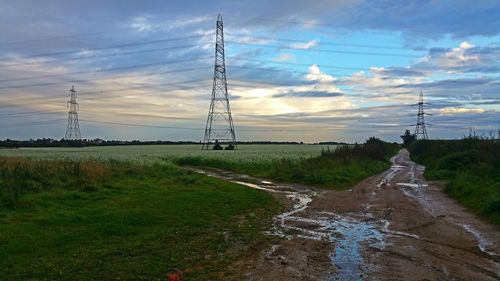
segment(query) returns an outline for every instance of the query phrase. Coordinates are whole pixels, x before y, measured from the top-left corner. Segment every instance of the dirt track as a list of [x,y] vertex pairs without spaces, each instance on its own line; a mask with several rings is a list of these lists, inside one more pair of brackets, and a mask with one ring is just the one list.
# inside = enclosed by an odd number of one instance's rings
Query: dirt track
[[321,190],[299,185],[277,184],[227,172],[210,172],[211,175],[269,191],[289,206],[289,211],[276,217],[274,227],[268,232],[273,237],[273,245],[251,259],[241,262],[246,280],[500,280],[500,228],[481,221],[443,193],[439,184],[424,181],[422,175],[424,168],[410,161],[407,150],[402,150],[392,160],[393,166],[385,172],[362,181],[351,189],[343,192]]

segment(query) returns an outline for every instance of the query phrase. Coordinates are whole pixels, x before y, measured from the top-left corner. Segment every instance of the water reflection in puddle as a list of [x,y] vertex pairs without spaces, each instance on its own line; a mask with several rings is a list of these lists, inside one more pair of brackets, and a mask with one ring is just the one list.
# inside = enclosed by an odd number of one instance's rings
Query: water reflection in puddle
[[336,249],[330,256],[332,263],[339,269],[328,280],[362,280],[364,270],[363,265],[362,247],[369,247],[383,249],[385,245],[384,240],[384,234],[388,231],[381,231],[385,226],[374,224],[369,213],[362,218],[351,216],[342,216],[338,214],[327,212],[315,212],[307,208],[309,204],[318,193],[313,189],[297,185],[280,185],[267,181],[259,181],[247,176],[226,172],[205,171],[193,169],[195,171],[253,188],[274,193],[280,193],[293,202],[292,208],[276,216],[272,229],[267,234],[281,237],[285,239],[301,238],[305,239],[327,241],[334,243]]

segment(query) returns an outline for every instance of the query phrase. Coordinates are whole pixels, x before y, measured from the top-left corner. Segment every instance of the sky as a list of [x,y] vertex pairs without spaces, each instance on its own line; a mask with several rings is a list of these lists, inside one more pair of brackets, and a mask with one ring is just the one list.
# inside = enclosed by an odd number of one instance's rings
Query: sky
[[472,130],[479,134],[497,133],[500,126],[500,3],[496,1],[429,1],[349,0],[301,1],[297,0],[183,1],[56,1],[0,0],[0,139],[63,138],[66,130],[68,91],[73,85],[78,92],[80,129],[83,138],[202,141],[212,92],[216,22],[218,13],[223,17],[228,91],[237,139],[244,141],[264,140],[317,142],[326,141],[361,142],[371,136],[398,142],[405,129],[414,130],[419,92],[424,92],[429,136],[436,139],[461,138]]

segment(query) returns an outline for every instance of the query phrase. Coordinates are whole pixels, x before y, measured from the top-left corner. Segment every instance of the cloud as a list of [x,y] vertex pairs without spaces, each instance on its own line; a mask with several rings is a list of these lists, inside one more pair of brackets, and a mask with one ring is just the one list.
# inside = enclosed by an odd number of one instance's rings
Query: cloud
[[131,25],[130,26],[140,32],[145,32],[150,31],[153,27],[151,23],[149,21],[148,17],[144,16],[138,16],[140,17],[135,17],[132,21]]
[[336,11],[335,15],[327,22],[335,22],[337,26],[354,26],[358,29],[370,29],[399,31],[406,34],[405,39],[411,44],[423,40],[443,37],[450,35],[455,38],[465,38],[476,35],[491,36],[498,35],[500,31],[500,17],[496,16],[500,13],[500,7],[496,1],[478,1],[473,4],[468,1],[407,1],[403,2],[391,1],[378,1],[363,0],[355,1],[350,5],[342,7]]
[[294,55],[285,53],[286,54],[281,54],[274,58],[273,57],[273,61],[281,62],[286,61],[290,61],[294,59]]
[[[2,111],[11,112],[50,110],[66,116],[67,91],[73,81],[79,91],[82,116],[98,115],[104,121],[152,124],[163,124],[171,119],[175,126],[203,127],[210,100],[213,69],[214,28],[216,13],[223,12],[228,54],[226,58],[230,98],[236,127],[286,126],[309,129],[329,127],[310,134],[265,134],[240,132],[241,139],[364,140],[367,133],[396,140],[405,127],[414,123],[414,118],[409,116],[416,109],[408,105],[416,102],[421,88],[431,104],[428,109],[433,115],[430,123],[459,127],[470,126],[485,129],[499,124],[500,63],[500,47],[493,43],[500,30],[499,6],[493,1],[479,1],[473,5],[464,1],[407,1],[403,4],[396,1],[288,1],[286,6],[279,0],[218,1],[214,13],[214,3],[190,0],[176,1],[146,1],[140,5],[127,1],[56,1],[49,7],[40,1],[0,1],[0,54],[1,80],[55,74],[62,76],[3,83],[1,87],[34,84],[46,85],[1,90]],[[422,59],[414,62],[390,58],[356,61],[359,56],[347,54],[334,63],[349,63],[366,69],[361,72],[338,71],[334,76],[320,66],[329,57],[314,49],[324,40],[355,41],[373,30],[377,30],[377,36],[368,44],[389,45],[389,37],[410,46],[419,43]],[[191,132],[132,128],[125,130],[86,123],[81,132],[90,137],[200,139],[203,132]],[[134,51],[182,45],[196,45],[180,50],[139,53],[125,56],[114,56],[129,49],[91,50],[103,46],[181,37],[200,33],[200,38],[167,42],[151,46],[133,46]],[[57,63],[49,62],[55,58],[22,57],[40,53],[49,53],[60,50],[81,50],[78,54],[65,56]],[[1,132],[3,136],[36,137],[48,133],[43,129],[23,130],[16,128]],[[141,68],[127,67],[204,56],[204,61],[194,61]],[[254,38],[289,38],[299,32],[301,38],[319,38],[301,43]],[[440,137],[461,136],[459,130],[431,129],[431,135]],[[3,44],[12,41],[35,40],[53,36],[65,38],[24,44]],[[273,44],[285,47],[274,51],[254,45]],[[452,46],[431,48],[430,41],[443,46],[449,42],[463,42]],[[57,138],[66,128],[62,125],[50,131]],[[246,47],[231,45],[229,41],[248,43]],[[63,37],[70,34],[95,33],[87,36]],[[8,124],[17,118],[2,118],[3,124]],[[178,123],[176,118],[193,121],[188,124]],[[188,81],[194,81],[175,86],[168,83]],[[22,63],[17,67],[4,67],[12,63]],[[121,68],[113,71],[98,71],[98,69]],[[246,62],[236,58],[256,58]],[[315,52],[303,52],[296,49],[309,49]],[[75,56],[85,58],[64,61]],[[19,11],[26,17],[18,17]],[[34,115],[35,120],[44,118]],[[100,54],[113,56],[103,58]]]
[[317,46],[318,45],[318,41],[316,40],[312,40],[304,43],[294,43],[290,45],[291,48],[296,49],[308,50],[313,48]]
[[291,91],[292,92],[286,92],[272,95],[273,98],[295,97],[300,98],[316,98],[333,97],[337,97],[342,96],[345,94],[338,92],[317,91],[299,91],[295,92]]
[[401,77],[410,76],[415,77],[419,77],[424,76],[427,74],[425,72],[414,69],[412,69],[409,67],[390,67],[386,68],[382,67],[372,67],[371,66],[370,71],[376,75],[380,76]]
[[482,113],[487,111],[481,108],[474,108],[454,107],[445,107],[447,108],[442,108],[438,111],[442,114],[445,115],[451,115],[467,113]]
[[491,45],[483,47],[478,47],[465,40],[457,48],[432,48],[427,55],[420,59],[410,67],[413,69],[428,72],[439,72],[439,71],[451,73],[481,72],[490,73],[497,72],[500,68],[499,64],[500,58],[500,46],[495,45]]
[[335,81],[335,78],[332,76],[322,72],[317,64],[314,64],[309,67],[308,72],[308,74],[304,78],[308,81],[314,81],[322,83],[327,83]]

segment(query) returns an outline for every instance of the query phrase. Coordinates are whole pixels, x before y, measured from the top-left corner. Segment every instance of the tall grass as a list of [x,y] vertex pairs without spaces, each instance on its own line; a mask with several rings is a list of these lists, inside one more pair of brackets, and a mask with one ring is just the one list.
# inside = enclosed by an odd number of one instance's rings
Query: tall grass
[[96,189],[96,185],[108,177],[113,171],[112,167],[96,161],[71,162],[65,161],[31,160],[23,158],[9,157],[0,157],[0,208],[14,208],[19,197],[27,192],[36,192],[63,189],[71,190],[92,191]]
[[414,143],[410,148],[411,155],[413,160],[426,166],[425,176],[430,179],[443,180],[447,181],[445,192],[472,210],[500,225],[500,140],[483,138],[475,136],[470,136],[459,140],[424,140]]
[[223,159],[214,159],[199,157],[183,157],[176,160],[176,164],[183,165],[204,166],[251,174],[255,176],[268,178],[280,181],[292,182],[310,184],[333,189],[344,189],[369,176],[383,171],[389,167],[389,163],[388,158],[397,152],[399,146],[396,144],[392,144],[384,142],[375,138],[370,138],[364,144],[360,144],[340,146],[332,150],[329,149],[323,150],[320,156],[310,158],[294,159],[284,159],[258,162],[241,159],[237,161],[230,161]]
[[248,258],[262,247],[268,247],[262,230],[271,222],[272,216],[280,209],[279,204],[268,193],[181,170],[169,163],[153,165],[142,165],[110,161],[105,162],[83,161],[50,161],[15,158],[0,158],[0,280],[107,280],[111,278],[126,280],[165,280],[169,273],[180,272],[183,280],[242,280],[242,274],[232,267],[234,261]]

